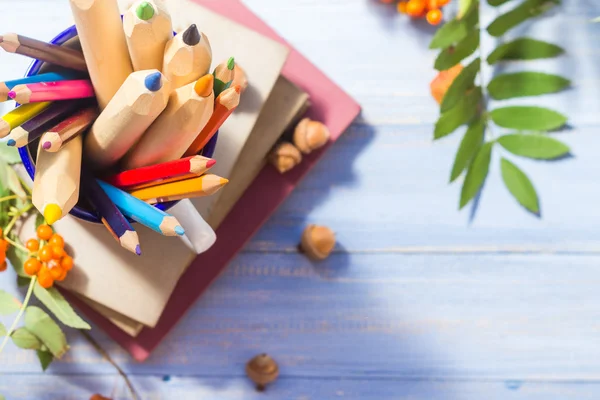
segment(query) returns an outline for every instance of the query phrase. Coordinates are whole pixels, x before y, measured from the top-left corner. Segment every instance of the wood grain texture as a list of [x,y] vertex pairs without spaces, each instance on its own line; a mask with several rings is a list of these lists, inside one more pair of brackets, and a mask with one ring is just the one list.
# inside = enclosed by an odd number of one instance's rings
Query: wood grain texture
[[[92,334],[130,374],[145,399],[462,399],[596,399],[600,393],[600,323],[600,255],[599,182],[600,74],[600,25],[588,21],[600,14],[600,4],[593,0],[571,0],[537,24],[525,26],[516,33],[553,41],[569,48],[569,57],[530,64],[532,69],[564,74],[574,80],[573,88],[562,94],[546,96],[541,102],[570,116],[573,129],[556,135],[572,147],[574,158],[555,163],[516,160],[531,177],[541,197],[542,220],[521,211],[502,185],[497,162],[493,166],[473,221],[469,209],[457,212],[459,185],[446,185],[459,138],[455,135],[433,144],[431,131],[438,111],[428,92],[435,54],[426,49],[433,30],[425,24],[412,22],[369,0],[306,0],[291,2],[245,0],[252,8],[357,99],[365,107],[362,115],[161,345],[147,363],[137,364],[97,329]],[[94,391],[109,394],[117,387],[117,399],[127,399],[124,386],[112,369],[75,331],[68,334],[72,348],[64,361],[52,365],[46,375],[40,372],[33,354],[9,346],[0,357],[0,391],[10,399],[84,398]],[[41,39],[52,37],[57,27],[71,23],[67,5],[57,0],[31,0],[15,2],[0,0],[0,6],[13,11],[0,15],[4,29]],[[314,265],[295,251],[301,231],[307,223],[325,224],[336,230],[339,242],[332,258]],[[242,372],[245,361],[264,350],[280,361],[282,376],[266,394],[256,395]],[[4,56],[0,65],[0,77],[13,78],[28,65],[26,59]],[[12,271],[0,275],[0,287],[16,293]],[[15,16],[28,15],[31,23],[20,27]],[[496,11],[488,9],[484,19],[491,22]],[[518,70],[524,66],[516,62],[503,70]],[[31,385],[31,397],[23,391],[25,384]],[[495,42],[485,40],[486,49],[491,50]],[[385,74],[372,74],[386,64]],[[29,10],[47,10],[32,15]]]

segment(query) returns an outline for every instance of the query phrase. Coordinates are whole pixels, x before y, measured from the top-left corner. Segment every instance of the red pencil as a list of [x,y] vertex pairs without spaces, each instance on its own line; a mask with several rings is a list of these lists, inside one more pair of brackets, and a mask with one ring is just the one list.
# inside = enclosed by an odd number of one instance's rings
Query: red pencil
[[139,189],[165,183],[187,179],[200,176],[214,166],[216,162],[212,159],[200,156],[193,156],[187,158],[126,171],[120,173],[107,178],[105,181],[116,187],[123,189]]

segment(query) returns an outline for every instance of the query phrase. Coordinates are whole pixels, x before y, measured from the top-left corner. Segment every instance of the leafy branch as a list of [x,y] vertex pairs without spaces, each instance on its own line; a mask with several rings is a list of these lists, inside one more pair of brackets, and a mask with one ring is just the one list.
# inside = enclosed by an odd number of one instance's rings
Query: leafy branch
[[[570,86],[570,80],[557,75],[533,71],[526,71],[497,74],[487,84],[481,67],[484,60],[490,66],[511,62],[553,58],[563,54],[565,50],[553,44],[530,38],[520,38],[498,45],[486,58],[481,45],[481,38],[485,33],[479,23],[481,11],[480,0],[461,0],[459,15],[441,27],[431,41],[430,48],[440,50],[434,66],[440,73],[432,85],[432,91],[440,103],[440,116],[435,125],[434,139],[438,140],[455,132],[460,126],[467,125],[450,174],[450,183],[464,175],[459,205],[461,209],[472,201],[480,192],[487,177],[494,152],[502,152],[500,159],[500,169],[504,184],[512,195],[524,208],[535,214],[540,214],[539,199],[534,186],[526,174],[505,156],[509,153],[515,156],[541,160],[556,160],[569,154],[570,147],[547,134],[565,126],[568,117],[554,110],[533,105],[512,105],[489,109],[489,99],[500,101],[556,93]],[[508,3],[519,3],[506,13],[499,16],[486,27],[487,35],[499,38],[522,23],[540,15],[559,4],[561,0],[486,0],[489,5],[495,7]],[[494,135],[495,128],[510,130],[498,136]],[[461,63],[468,58],[472,60],[463,68]]]

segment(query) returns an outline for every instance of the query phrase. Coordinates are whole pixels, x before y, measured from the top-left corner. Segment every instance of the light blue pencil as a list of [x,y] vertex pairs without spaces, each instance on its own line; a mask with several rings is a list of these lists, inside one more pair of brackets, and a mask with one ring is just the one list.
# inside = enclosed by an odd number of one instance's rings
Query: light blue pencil
[[27,84],[45,82],[54,82],[74,79],[82,76],[81,72],[73,71],[66,71],[62,72],[53,72],[45,73],[23,78],[2,82],[0,84],[0,102],[4,102],[9,100],[8,95],[9,92],[14,86],[22,84]]
[[102,181],[98,180],[98,182],[102,188],[123,214],[137,222],[153,230],[166,236],[180,236],[185,233],[184,229],[180,224],[176,218],[148,204],[113,186]]

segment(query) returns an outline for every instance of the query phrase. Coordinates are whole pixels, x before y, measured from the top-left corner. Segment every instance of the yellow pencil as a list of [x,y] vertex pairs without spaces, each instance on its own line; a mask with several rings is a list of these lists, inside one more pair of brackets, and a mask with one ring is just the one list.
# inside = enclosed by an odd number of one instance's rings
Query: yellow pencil
[[227,184],[228,180],[212,174],[208,174],[199,177],[175,182],[167,183],[128,192],[133,196],[139,199],[147,202],[151,204],[179,200],[189,198],[208,196],[214,194]]
[[0,120],[0,138],[7,136],[11,130],[21,125],[32,118],[37,115],[50,106],[51,102],[41,102],[39,103],[34,103],[22,105],[3,116]]

